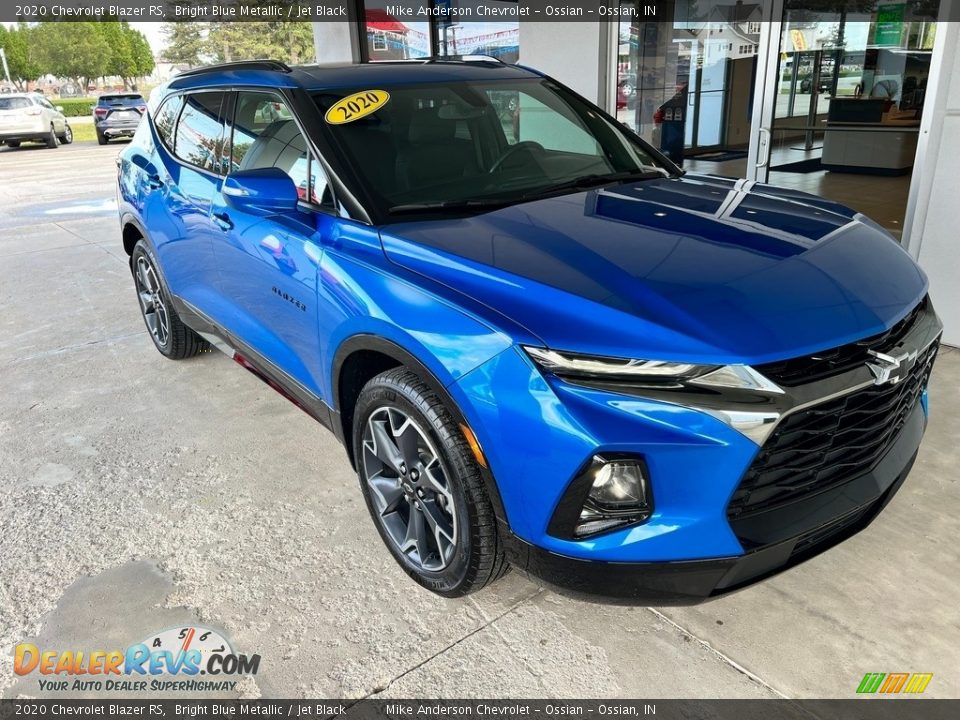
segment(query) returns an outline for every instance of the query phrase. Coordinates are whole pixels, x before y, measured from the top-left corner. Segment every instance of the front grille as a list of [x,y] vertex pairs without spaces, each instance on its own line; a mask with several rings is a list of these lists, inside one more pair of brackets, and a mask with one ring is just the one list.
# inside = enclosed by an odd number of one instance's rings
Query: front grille
[[896,347],[910,330],[918,318],[927,309],[928,301],[926,297],[907,316],[883,333],[849,344],[809,355],[778,362],[755,366],[756,370],[774,382],[784,387],[792,387],[839,375],[863,364],[870,359],[868,351],[886,352]]
[[787,415],[766,442],[735,492],[728,507],[728,518],[732,519],[773,509],[797,500],[841,485],[871,470],[896,440],[928,381],[939,344],[935,342],[920,354],[907,377],[895,384],[874,385]]

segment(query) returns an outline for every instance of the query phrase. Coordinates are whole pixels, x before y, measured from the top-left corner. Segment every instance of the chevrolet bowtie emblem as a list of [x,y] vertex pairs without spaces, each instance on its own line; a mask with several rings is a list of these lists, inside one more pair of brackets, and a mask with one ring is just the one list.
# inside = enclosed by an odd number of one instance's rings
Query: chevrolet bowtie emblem
[[887,383],[894,384],[902,381],[918,357],[918,351],[906,352],[896,356],[886,354],[873,350],[867,350],[872,359],[865,364],[874,376],[874,385],[882,385]]

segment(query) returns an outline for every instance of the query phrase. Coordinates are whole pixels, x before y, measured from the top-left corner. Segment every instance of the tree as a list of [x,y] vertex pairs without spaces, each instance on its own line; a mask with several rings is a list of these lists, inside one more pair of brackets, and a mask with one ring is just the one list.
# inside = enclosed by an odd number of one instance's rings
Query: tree
[[234,22],[214,24],[208,33],[207,52],[219,62],[264,58],[275,59],[295,64],[312,61],[314,57],[313,30],[310,22]]
[[154,63],[151,48],[142,33],[131,28],[127,22],[112,19],[98,23],[102,37],[110,47],[110,52],[105,75],[121,77],[125,88],[130,88],[136,79],[148,75],[153,71]]
[[185,64],[192,67],[200,64],[205,45],[205,30],[208,23],[188,21],[165,23],[164,30],[167,46],[163,54],[166,61],[179,64]]
[[37,60],[37,54],[31,42],[32,29],[25,22],[20,22],[16,27],[8,29],[0,23],[0,47],[4,48],[12,82],[21,90],[25,90],[28,82],[36,79],[44,72]]
[[143,78],[151,74],[154,70],[155,64],[153,52],[145,36],[139,30],[128,29],[130,43],[133,62],[132,69],[132,75],[136,78]]
[[60,77],[73,78],[81,80],[85,89],[91,80],[107,74],[112,53],[110,46],[103,36],[97,22],[40,22],[33,30],[31,41],[37,51],[39,63],[43,71]]

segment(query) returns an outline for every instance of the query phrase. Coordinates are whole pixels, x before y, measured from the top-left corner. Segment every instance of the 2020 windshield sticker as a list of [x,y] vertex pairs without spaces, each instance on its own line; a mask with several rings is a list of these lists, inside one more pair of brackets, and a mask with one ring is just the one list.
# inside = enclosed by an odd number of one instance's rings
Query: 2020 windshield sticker
[[371,114],[382,108],[390,99],[390,94],[382,90],[372,89],[354,93],[343,98],[330,107],[325,115],[325,119],[328,124],[337,125],[349,123]]

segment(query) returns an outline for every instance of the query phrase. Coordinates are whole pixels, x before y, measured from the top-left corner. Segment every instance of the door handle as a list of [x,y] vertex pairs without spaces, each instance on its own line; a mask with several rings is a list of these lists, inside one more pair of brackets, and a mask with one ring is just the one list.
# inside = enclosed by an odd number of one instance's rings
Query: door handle
[[147,175],[146,183],[149,189],[154,190],[158,189],[163,187],[163,182],[157,173],[151,173]]
[[770,158],[772,137],[771,132],[768,128],[760,127],[758,137],[758,159],[756,164],[756,168],[764,168],[768,163]]
[[234,223],[226,212],[213,212],[212,216],[214,223],[225,232],[234,229]]

